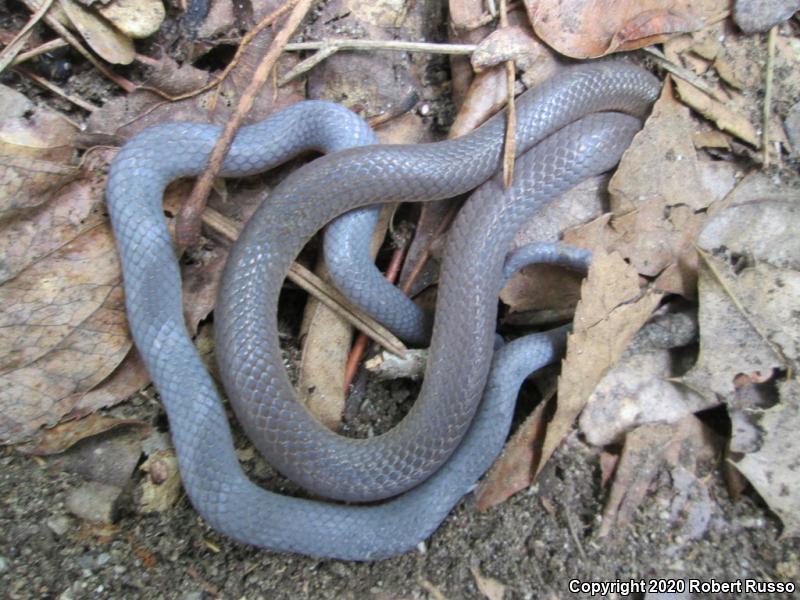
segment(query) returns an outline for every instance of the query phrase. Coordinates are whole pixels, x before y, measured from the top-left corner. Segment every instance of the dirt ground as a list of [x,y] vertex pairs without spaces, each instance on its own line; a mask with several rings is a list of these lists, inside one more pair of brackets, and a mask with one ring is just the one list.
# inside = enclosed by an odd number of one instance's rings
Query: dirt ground
[[[663,578],[727,581],[746,578],[768,581],[797,581],[800,576],[800,541],[780,539],[781,526],[760,501],[749,494],[732,503],[717,467],[704,475],[713,506],[700,536],[693,540],[691,515],[670,515],[675,493],[669,475],[661,475],[629,527],[602,539],[597,535],[607,491],[601,484],[600,455],[573,434],[555,456],[536,486],[481,514],[474,510],[470,496],[462,501],[423,548],[386,561],[359,563],[281,555],[236,544],[208,527],[193,510],[185,496],[169,511],[151,516],[123,514],[115,527],[89,525],[69,515],[65,506],[66,495],[83,480],[61,468],[64,463],[51,459],[51,466],[9,451],[2,459],[0,486],[0,584],[10,598],[124,598],[157,597],[193,600],[208,598],[482,598],[475,575],[491,578],[506,586],[503,599],[572,597],[569,581],[653,580]],[[370,421],[378,432],[402,417],[415,392],[403,382],[369,387],[371,402],[355,418],[349,429],[362,433]],[[257,456],[244,462],[251,477],[262,485],[286,493],[297,493]],[[157,402],[141,400],[114,410],[119,416],[143,418],[164,428],[164,416]],[[87,442],[94,453],[108,446],[94,437],[67,452],[79,456]],[[240,451],[249,445],[237,431],[237,447]],[[131,434],[110,432],[105,441]]]

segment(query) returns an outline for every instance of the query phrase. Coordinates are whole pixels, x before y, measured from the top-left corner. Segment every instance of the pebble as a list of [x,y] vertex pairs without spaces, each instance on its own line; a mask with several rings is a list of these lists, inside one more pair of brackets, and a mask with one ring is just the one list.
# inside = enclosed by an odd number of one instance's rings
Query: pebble
[[800,0],[737,0],[734,10],[734,19],[739,27],[746,33],[766,32],[776,25],[788,19],[800,9]]
[[790,109],[784,123],[787,136],[792,146],[793,155],[800,157],[800,102],[796,102]]
[[8,561],[4,556],[0,555],[0,574],[7,572],[9,568],[9,565]]
[[97,556],[96,560],[96,564],[99,566],[103,566],[109,562],[111,558],[109,554],[104,552]]
[[70,521],[68,517],[62,515],[60,516],[54,517],[46,521],[46,525],[53,533],[59,537],[63,535],[69,530],[70,526]]

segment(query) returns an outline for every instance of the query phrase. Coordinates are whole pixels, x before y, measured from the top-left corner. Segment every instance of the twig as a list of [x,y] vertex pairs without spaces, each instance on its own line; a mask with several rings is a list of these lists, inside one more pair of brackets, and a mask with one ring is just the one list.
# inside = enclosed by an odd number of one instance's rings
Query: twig
[[92,112],[99,109],[99,107],[73,95],[69,94],[56,85],[45,79],[33,73],[22,67],[14,67],[13,70],[19,74],[31,80],[38,85],[56,94],[88,112]]
[[418,259],[407,279],[401,289],[406,295],[408,295],[414,283],[418,277],[430,256],[435,242],[440,238],[450,225],[458,213],[460,206],[460,202],[450,207],[447,213],[441,221],[432,235]]
[[76,50],[104,75],[124,90],[129,93],[136,89],[136,85],[114,72],[99,60],[88,50],[83,45],[74,35],[55,18],[52,15],[46,14],[43,19],[53,30]]
[[774,69],[774,61],[777,33],[777,26],[773,26],[769,32],[767,42],[767,59],[765,79],[765,88],[763,104],[762,153],[763,151],[763,168],[767,168],[770,163],[770,153],[769,149],[770,135],[770,123],[772,115],[772,100]]
[[[363,357],[368,347],[369,339],[364,333],[359,333],[349,355],[345,369],[344,382],[344,391],[347,392],[356,374]],[[399,275],[408,244],[402,246],[397,248],[394,253],[385,273],[385,277],[392,285],[396,282]]]
[[[171,95],[157,88],[143,85],[142,89],[150,90],[164,98],[173,102],[190,98],[198,95],[221,84],[227,77],[240,60],[241,55],[254,37],[264,29],[272,24],[294,6],[297,0],[290,0],[277,9],[263,18],[257,25],[238,40],[238,48],[233,58],[223,71],[223,72],[208,83],[194,90],[178,95]],[[213,102],[216,103],[216,97]]]
[[68,46],[67,42],[60,38],[54,38],[54,39],[44,43],[32,49],[17,55],[11,63],[14,67],[40,55],[61,48]]
[[176,237],[179,246],[185,247],[193,243],[200,231],[201,217],[206,200],[216,176],[220,169],[225,156],[241,123],[251,108],[258,92],[267,80],[269,74],[282,52],[284,47],[311,7],[313,0],[299,0],[289,16],[285,25],[275,37],[269,49],[256,69],[250,83],[243,94],[235,111],[227,122],[222,134],[215,144],[207,167],[197,180],[189,198],[176,219]]
[[11,41],[0,53],[0,73],[11,63],[21,50],[29,37],[33,27],[47,12],[50,8],[54,0],[44,0],[25,25]]
[[[405,356],[406,348],[400,340],[370,316],[357,307],[353,305],[335,288],[298,263],[293,263],[286,277],[317,299],[390,352],[399,356]],[[203,212],[202,220],[205,225],[231,242],[235,241],[239,236],[241,229],[238,224],[212,208],[206,207]]]
[[443,44],[394,40],[330,39],[326,40],[286,44],[284,51],[294,51],[317,50],[314,54],[299,63],[285,74],[278,81],[278,86],[282,86],[310,70],[322,61],[341,50],[372,50],[418,52],[433,54],[449,54],[470,55],[478,46],[471,44]]
[[284,47],[284,51],[295,51],[318,50],[329,47],[335,47],[340,50],[381,50],[396,51],[419,52],[433,54],[471,55],[478,46],[474,44],[456,44],[402,41],[403,40],[373,40],[351,39],[329,39],[328,40],[290,43]]
[[[515,90],[516,69],[514,59],[505,61],[505,65],[507,81],[507,114],[503,159],[503,176],[504,188],[508,189],[512,183],[516,154],[516,127]],[[508,26],[508,21],[506,0],[501,0],[500,5],[500,26],[504,28]]]
[[720,102],[727,103],[729,99],[727,98],[696,75],[690,71],[672,62],[660,51],[653,47],[647,47],[642,50],[656,59],[660,66],[670,73],[692,85]]

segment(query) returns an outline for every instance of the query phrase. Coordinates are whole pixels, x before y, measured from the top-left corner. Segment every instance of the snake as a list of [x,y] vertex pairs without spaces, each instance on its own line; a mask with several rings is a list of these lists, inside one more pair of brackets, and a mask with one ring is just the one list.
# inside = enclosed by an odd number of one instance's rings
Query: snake
[[[271,550],[350,560],[374,560],[405,552],[429,536],[495,459],[509,430],[516,391],[532,365],[547,364],[558,351],[558,336],[543,334],[514,341],[493,353],[498,294],[504,278],[504,257],[514,234],[542,205],[585,178],[612,169],[630,143],[659,91],[658,80],[644,69],[622,61],[603,61],[573,66],[517,99],[516,146],[520,152],[509,190],[495,174],[501,164],[505,121],[501,111],[469,135],[447,141],[412,145],[358,145],[370,135],[360,126],[343,141],[340,125],[353,122],[346,109],[328,102],[304,101],[239,131],[224,161],[221,175],[238,176],[260,172],[308,149],[329,152],[288,175],[256,210],[231,248],[223,276],[214,317],[217,356],[223,387],[245,432],[276,470],[325,500],[290,497],[264,490],[246,476],[236,456],[231,430],[217,386],[199,357],[183,320],[179,267],[161,205],[165,186],[174,179],[202,172],[222,128],[204,123],[166,123],[146,129],[123,145],[109,171],[106,198],[122,266],[128,320],[132,336],[165,408],[185,490],[192,504],[211,527],[238,541]],[[277,304],[284,277],[305,243],[323,226],[348,211],[389,201],[427,201],[460,195],[477,187],[450,228],[444,255],[427,369],[419,397],[402,421],[386,433],[367,439],[349,439],[324,428],[297,402],[282,359],[277,326]],[[379,314],[389,304],[374,294],[372,279],[352,270],[349,293]],[[348,503],[385,501],[361,506]]]

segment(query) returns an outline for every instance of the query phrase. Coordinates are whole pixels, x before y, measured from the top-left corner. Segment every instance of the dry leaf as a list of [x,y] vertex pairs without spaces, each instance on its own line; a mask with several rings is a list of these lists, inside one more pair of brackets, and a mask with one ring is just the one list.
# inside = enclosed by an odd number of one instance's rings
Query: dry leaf
[[487,600],[502,600],[505,594],[506,586],[496,579],[482,575],[478,567],[473,565],[470,569],[479,590]]
[[177,458],[173,449],[159,450],[151,454],[145,462],[141,465],[140,470],[148,474],[141,482],[134,493],[134,501],[137,512],[143,514],[163,512],[174,506],[180,496],[181,490],[181,484]]
[[706,118],[714,122],[722,130],[731,134],[754,147],[758,147],[761,143],[756,129],[745,115],[732,108],[730,103],[723,104],[690,84],[676,78],[675,82],[678,94],[683,102]]
[[122,419],[101,415],[97,413],[83,419],[75,420],[60,424],[42,433],[35,442],[16,446],[17,450],[25,454],[40,455],[48,455],[59,454],[67,450],[82,440],[122,427],[134,427],[141,430],[143,436],[149,433],[150,426],[147,422],[136,419]]
[[702,260],[698,288],[699,294],[700,352],[696,365],[681,379],[684,383],[705,396],[710,403],[734,394],[734,381],[737,375],[768,371],[773,368],[785,368],[800,359],[800,324],[795,311],[797,297],[800,297],[800,275],[797,271],[779,268],[763,263],[736,273],[728,262],[701,252]]
[[23,95],[5,86],[0,85],[0,114],[4,115],[0,123],[0,216],[6,216],[19,209],[36,206],[46,201],[49,193],[56,190],[76,176],[78,170],[73,163],[76,155],[74,142],[77,131],[74,126],[58,114],[45,108],[37,107]]
[[548,426],[542,452],[542,459],[537,470],[537,476],[552,454],[571,429],[573,424],[584,407],[592,391],[611,366],[619,359],[632,337],[646,321],[661,300],[661,294],[650,291],[643,293],[639,288],[637,271],[616,254],[597,253],[594,257],[588,276],[582,287],[581,300],[576,309],[573,333],[569,336],[567,353],[559,381],[558,402],[556,413]]
[[501,455],[493,465],[488,473],[481,481],[475,493],[477,511],[482,511],[500,504],[517,492],[527,488],[532,483],[533,473],[541,458],[541,449],[546,427],[547,402],[542,402],[524,421],[506,444]]
[[761,440],[757,450],[747,454],[734,464],[747,478],[774,512],[780,517],[784,525],[783,537],[800,537],[800,476],[797,469],[800,453],[797,432],[800,427],[800,383],[796,378],[779,384],[780,403],[764,411],[757,423],[761,433]]
[[670,470],[673,483],[670,519],[674,521],[683,516],[686,523],[681,534],[690,539],[701,537],[708,523],[713,505],[705,485],[698,477],[699,466],[715,460],[719,450],[719,441],[695,416],[691,415],[674,424],[650,424],[641,426],[628,435],[614,477],[614,481],[603,514],[603,520],[597,535],[604,537],[613,531],[619,539],[624,539],[626,526],[632,521],[635,511],[641,504],[656,477],[665,466]]
[[162,0],[113,0],[106,4],[96,3],[97,11],[112,23],[124,34],[133,39],[139,39],[148,37],[157,31],[164,19],[166,14]]
[[800,0],[736,0],[733,16],[738,26],[746,33],[766,32],[774,26],[788,19],[800,9]]
[[525,71],[532,67],[537,61],[549,59],[550,53],[546,47],[534,37],[528,26],[509,26],[504,28],[498,28],[481,42],[471,56],[471,63],[476,72],[480,72],[485,68],[495,66],[512,59],[520,70]]
[[611,197],[611,212],[620,215],[640,207],[655,199],[662,199],[664,206],[685,205],[695,210],[707,207],[711,201],[710,194],[704,189],[698,167],[697,154],[691,139],[696,128],[690,116],[690,111],[675,100],[672,87],[668,80],[646,123],[623,156],[617,169],[609,184],[609,193]]
[[68,17],[71,23],[96,53],[110,63],[126,65],[132,63],[136,53],[131,39],[114,27],[107,21],[89,9],[84,7],[74,0],[59,0],[60,5]]
[[[352,326],[323,304],[312,298],[306,303],[301,334],[303,345],[299,379],[296,387],[301,401],[317,419],[330,429],[338,429],[344,412],[346,399],[344,385],[345,367],[350,350],[353,333]],[[324,264],[324,260],[320,259],[315,273],[330,283],[330,278]]]
[[580,417],[579,424],[588,442],[597,446],[609,445],[620,441],[628,431],[647,423],[674,423],[691,414],[708,407],[703,398],[684,387],[668,380],[673,374],[674,358],[668,349],[650,349],[626,356],[602,378],[592,393]]
[[[601,214],[607,201],[607,174],[588,179],[543,207],[516,234],[512,245],[512,249],[536,242],[558,241],[565,229],[587,221]],[[570,307],[576,305],[580,292],[580,285],[583,275],[566,269],[543,265],[536,265],[526,268],[515,275],[501,291],[500,299],[508,305],[511,313],[540,309]]]
[[718,15],[727,8],[726,0],[674,0],[667,2],[660,0],[539,0],[524,0],[535,32],[540,38],[559,52],[573,58],[591,58],[618,51],[635,49],[661,41],[669,34],[700,30],[706,18]]

